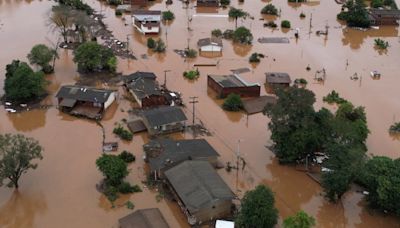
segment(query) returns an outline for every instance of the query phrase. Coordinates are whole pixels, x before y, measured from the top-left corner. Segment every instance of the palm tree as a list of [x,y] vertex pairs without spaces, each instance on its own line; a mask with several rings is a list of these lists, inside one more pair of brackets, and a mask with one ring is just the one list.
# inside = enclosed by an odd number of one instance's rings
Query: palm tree
[[246,18],[249,14],[246,12],[240,9],[239,9],[232,7],[231,7],[228,14],[231,19],[232,17],[235,21],[235,28],[237,28],[237,22],[238,18]]

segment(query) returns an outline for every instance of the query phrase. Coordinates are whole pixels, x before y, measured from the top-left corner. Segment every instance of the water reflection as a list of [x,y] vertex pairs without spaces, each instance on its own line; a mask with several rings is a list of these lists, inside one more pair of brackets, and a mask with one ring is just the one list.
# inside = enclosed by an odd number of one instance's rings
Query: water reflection
[[7,114],[8,119],[11,121],[13,126],[17,131],[26,132],[32,131],[36,129],[44,127],[44,126],[46,122],[46,115],[47,109],[37,109],[33,110],[20,113]]
[[20,228],[33,227],[36,216],[43,214],[47,211],[47,206],[44,194],[42,193],[31,193],[29,194],[21,193],[18,191],[14,191],[9,200],[5,204],[0,207],[0,227],[7,227]]
[[343,35],[342,40],[343,45],[345,46],[349,45],[351,49],[359,49],[367,38],[389,37],[397,37],[398,35],[398,31],[397,27],[393,26],[383,26],[385,27],[381,27],[378,29],[370,29],[367,31],[362,31],[354,29],[349,28],[345,28],[341,30]]

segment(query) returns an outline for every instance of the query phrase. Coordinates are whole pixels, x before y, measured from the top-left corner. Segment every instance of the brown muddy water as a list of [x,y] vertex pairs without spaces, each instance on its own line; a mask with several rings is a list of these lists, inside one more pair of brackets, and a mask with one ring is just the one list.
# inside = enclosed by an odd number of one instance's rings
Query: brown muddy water
[[[193,8],[195,1],[191,1],[189,9],[185,9],[179,0],[167,8],[175,13],[176,18],[173,22],[163,26],[161,36],[166,42],[168,51],[164,54],[155,54],[147,51],[146,38],[131,27],[128,14],[121,18],[115,17],[113,9],[95,0],[87,0],[89,4],[106,15],[105,22],[119,40],[126,40],[128,34],[132,51],[138,57],[137,61],[120,60],[118,70],[124,73],[130,73],[138,70],[155,72],[163,83],[163,70],[171,70],[167,75],[167,87],[182,92],[187,103],[190,96],[198,96],[199,103],[196,108],[197,122],[202,122],[214,135],[206,138],[220,152],[222,162],[234,162],[239,139],[241,154],[247,162],[246,170],[239,172],[238,180],[235,173],[219,172],[229,184],[234,192],[241,196],[248,190],[261,183],[269,185],[275,191],[278,210],[282,219],[302,209],[316,217],[318,227],[400,227],[400,221],[390,216],[383,216],[367,209],[361,195],[350,191],[339,204],[331,204],[323,198],[321,187],[304,174],[289,167],[279,165],[272,154],[265,146],[271,145],[270,134],[267,128],[268,118],[260,114],[248,116],[242,113],[227,113],[220,108],[221,100],[216,100],[213,92],[207,89],[206,74],[228,74],[231,69],[249,67],[252,71],[241,75],[246,81],[264,83],[264,73],[268,71],[286,71],[294,78],[305,78],[309,83],[307,87],[317,94],[317,108],[323,107],[322,97],[334,89],[347,99],[366,108],[368,122],[371,132],[367,142],[370,153],[398,158],[400,153],[400,141],[390,136],[387,130],[392,123],[400,119],[399,79],[400,40],[397,27],[386,27],[366,32],[346,29],[336,21],[336,13],[341,9],[333,0],[312,4],[289,4],[284,1],[273,1],[275,5],[282,10],[282,17],[274,18],[278,24],[284,19],[291,20],[293,28],[300,28],[300,39],[295,41],[293,31],[283,31],[264,28],[259,11],[268,1],[247,1],[242,5],[232,0],[232,5],[242,8],[250,13],[255,19],[238,20],[238,24],[251,28],[255,41],[252,46],[233,45],[225,39],[223,55],[217,58],[199,57],[194,60],[187,61],[174,53],[173,49],[195,48],[198,39],[208,37],[212,29],[234,29],[234,22],[222,17],[207,17],[208,13],[227,15],[227,9],[210,10]],[[135,208],[159,207],[171,227],[188,227],[185,219],[175,203],[164,200],[157,202],[155,197],[158,193],[150,191],[141,184],[144,179],[144,163],[142,159],[142,144],[148,141],[146,133],[135,135],[131,143],[120,142],[121,148],[134,152],[138,159],[130,167],[131,171],[128,180],[143,187],[144,192],[122,197],[117,203],[117,208],[112,209],[107,201],[94,187],[102,178],[95,166],[95,161],[101,154],[101,130],[94,122],[75,118],[58,112],[53,95],[61,85],[75,82],[78,77],[71,52],[60,50],[60,58],[56,64],[55,75],[50,75],[49,98],[44,101],[54,106],[44,110],[35,110],[17,114],[9,114],[0,108],[0,133],[21,133],[37,138],[45,148],[44,157],[36,170],[29,172],[21,178],[21,186],[19,192],[4,188],[0,188],[0,227],[117,227],[117,219],[132,211],[121,205],[129,199],[135,204]],[[42,1],[0,0],[0,84],[2,88],[6,64],[17,58],[26,61],[26,55],[32,46],[38,43],[50,44],[56,40],[56,35],[52,34],[46,25],[47,15],[54,2]],[[112,133],[114,124],[128,117],[127,111],[131,105],[127,100],[121,100],[108,111],[102,123],[106,127],[106,140],[117,140]],[[182,72],[193,68],[193,63],[218,63],[217,67],[198,68],[201,74],[199,79],[193,82],[183,79]],[[290,44],[260,44],[256,40],[265,36],[290,37]],[[373,47],[373,38],[382,37],[391,43],[387,53],[378,53]],[[314,72],[323,68],[327,70],[327,81],[323,84],[313,83]],[[266,57],[257,65],[253,66],[248,63],[248,57],[254,52],[263,53]],[[369,75],[370,70],[380,70],[383,76],[380,80],[372,80]],[[314,31],[323,29],[329,24],[329,37],[316,36]],[[165,10],[166,5],[159,0],[149,8]],[[363,80],[353,81],[348,78],[357,71]],[[174,138],[192,138],[191,134],[176,134]],[[305,19],[298,18],[301,11],[307,15]],[[311,13],[312,17],[311,35],[309,29]],[[312,68],[308,73],[305,69],[307,64]],[[186,113],[191,117],[191,109],[187,108]],[[140,58],[144,54],[148,55],[147,59]],[[192,18],[191,23],[186,22],[188,17]]]

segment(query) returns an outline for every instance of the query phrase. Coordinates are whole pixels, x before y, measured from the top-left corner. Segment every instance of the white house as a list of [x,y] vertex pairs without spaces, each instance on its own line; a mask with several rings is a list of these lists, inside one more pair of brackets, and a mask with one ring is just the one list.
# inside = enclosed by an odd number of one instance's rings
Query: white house
[[138,10],[136,10],[132,12],[132,25],[142,33],[146,35],[147,34],[158,34],[160,30],[161,11]]
[[221,52],[223,47],[222,40],[221,38],[211,37],[213,38],[208,38],[200,39],[197,44],[198,44],[199,50],[202,52]]

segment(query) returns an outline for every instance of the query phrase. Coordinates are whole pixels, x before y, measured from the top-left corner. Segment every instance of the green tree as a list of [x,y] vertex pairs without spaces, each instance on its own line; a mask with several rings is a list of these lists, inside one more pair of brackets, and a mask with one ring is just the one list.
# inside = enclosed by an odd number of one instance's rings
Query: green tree
[[125,177],[128,175],[127,165],[122,158],[116,155],[111,155],[103,154],[101,157],[96,160],[96,164],[98,168],[103,174],[105,178],[107,185],[116,187],[120,185]]
[[315,226],[315,219],[311,216],[307,214],[307,213],[303,211],[299,211],[294,215],[286,218],[283,222],[283,227],[286,228],[310,228],[314,226]]
[[31,101],[45,94],[45,90],[46,82],[43,72],[34,72],[28,64],[24,62],[19,62],[19,60],[13,60],[12,63],[6,66],[6,72],[7,70],[4,86],[5,95],[6,99],[15,102],[22,103]]
[[27,57],[29,60],[30,64],[34,64],[39,65],[44,73],[52,73],[54,70],[52,66],[48,63],[56,56],[56,51],[50,48],[43,44],[38,44],[33,47]]
[[106,70],[112,72],[116,71],[117,60],[111,49],[104,47],[99,44],[95,42],[87,42],[80,45],[74,52],[74,62],[78,64],[78,70],[84,72],[93,72],[99,70]]
[[151,37],[147,39],[147,47],[150,49],[154,49],[156,46],[156,41],[152,38]]
[[290,21],[286,20],[283,20],[281,23],[281,27],[284,28],[291,28],[291,24]]
[[240,95],[234,93],[230,93],[224,101],[223,105],[222,106],[224,110],[231,111],[240,111],[243,107],[243,103],[241,99]]
[[236,9],[238,8],[231,7],[228,13],[229,18],[233,18],[235,21],[235,28],[237,28],[237,20],[240,18],[246,18],[249,14],[241,9]]
[[261,11],[262,14],[274,15],[278,15],[278,9],[272,4],[267,4]]
[[222,31],[219,29],[215,29],[211,31],[211,35],[215,37],[221,37],[222,35]]
[[220,0],[220,4],[223,6],[226,6],[230,4],[230,0]]
[[242,200],[241,208],[238,215],[236,219],[236,223],[238,227],[248,228],[252,227],[256,227],[271,228],[275,226],[277,222],[278,218],[278,211],[274,206],[275,201],[273,192],[267,187],[263,185],[258,185],[254,190],[246,192]]
[[242,27],[237,28],[233,33],[233,40],[234,42],[238,42],[244,44],[251,44],[252,40],[253,40],[253,36],[249,29],[246,29],[248,28],[242,26]]
[[366,28],[370,26],[370,21],[368,12],[365,7],[366,7],[364,0],[348,0],[343,6],[344,10],[337,15],[338,20],[343,20],[347,22],[348,26],[355,27],[361,27]]
[[169,10],[167,11],[163,11],[162,14],[162,18],[164,21],[173,20],[175,17],[174,13]]
[[4,135],[0,135],[0,185],[1,187],[6,179],[10,182],[6,185],[9,187],[13,187],[18,189],[19,185],[18,183],[21,176],[25,173],[30,169],[36,169],[38,165],[32,162],[37,159],[41,160],[43,158],[41,154],[43,150],[42,148],[36,140],[32,138],[28,138],[23,135],[19,134],[14,135],[8,134]]

